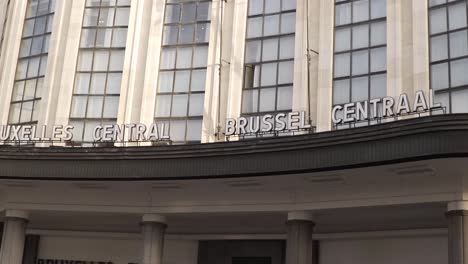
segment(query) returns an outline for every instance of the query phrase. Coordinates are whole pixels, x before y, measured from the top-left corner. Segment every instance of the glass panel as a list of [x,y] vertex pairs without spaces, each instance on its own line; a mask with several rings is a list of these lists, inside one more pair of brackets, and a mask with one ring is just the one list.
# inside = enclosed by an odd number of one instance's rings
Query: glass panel
[[154,114],[158,117],[166,117],[170,116],[171,102],[171,95],[158,95],[157,98],[156,109],[156,113]]
[[172,115],[174,117],[182,117],[187,115],[188,95],[173,95]]
[[436,61],[443,60],[448,58],[448,52],[447,35],[442,35],[440,36],[432,37],[431,40],[431,61]]
[[450,57],[453,58],[460,57],[468,55],[468,37],[467,30],[465,30],[456,32],[450,34]]
[[350,100],[350,83],[349,79],[344,79],[346,80],[340,80],[334,81],[333,88],[334,86],[333,93],[333,104],[341,104],[348,103]]
[[292,108],[292,102],[293,88],[291,87],[279,87],[277,93],[278,93],[277,98],[277,109],[278,111],[287,110],[291,110]]
[[191,94],[190,97],[190,101],[189,116],[203,116],[204,96],[204,94]]
[[441,64],[436,64],[431,66],[431,85],[432,89],[437,90],[447,88],[449,87],[448,63],[443,63]]
[[468,84],[468,76],[467,72],[468,66],[468,59],[462,59],[460,60],[456,60],[451,62],[451,86],[454,87],[460,86]]
[[261,89],[260,92],[260,107],[259,111],[262,112],[264,112],[275,111],[276,93],[276,88],[273,88],[269,89]]
[[352,81],[352,92],[351,101],[354,102],[363,101],[369,99],[369,80],[367,76],[365,77],[353,78]]

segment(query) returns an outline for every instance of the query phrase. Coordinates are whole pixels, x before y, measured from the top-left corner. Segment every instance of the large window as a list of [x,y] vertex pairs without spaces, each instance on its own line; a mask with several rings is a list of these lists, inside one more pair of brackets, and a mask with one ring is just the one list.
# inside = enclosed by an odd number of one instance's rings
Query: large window
[[430,38],[430,52],[431,86],[435,93],[435,100],[441,103],[446,107],[448,112],[455,113],[468,112],[468,39],[467,0],[450,1],[444,0],[429,0]]
[[261,114],[292,111],[292,101],[294,70],[295,36],[296,16],[295,10],[296,6],[296,0],[249,0],[245,58],[242,110],[242,115],[257,115]]
[[70,123],[75,126],[74,140],[86,142],[92,142],[93,137],[92,133],[95,126],[111,124],[116,122],[118,113],[120,91],[123,68],[130,7],[130,0],[87,0],[85,9],[75,81],[70,116]]
[[333,105],[343,104],[351,102],[363,101],[375,98],[384,97],[386,94],[387,67],[386,54],[386,0],[335,0],[335,23],[334,62]]
[[155,120],[158,124],[165,124],[165,134],[170,136],[171,140],[175,143],[181,144],[201,141],[201,136],[204,102],[209,37],[211,1],[199,0],[168,0],[166,6],[159,77],[156,99]]
[[24,24],[18,62],[16,72],[8,122],[10,124],[36,124],[38,119],[39,106],[47,61],[50,38],[53,21],[55,5],[55,1],[47,0],[29,0],[27,6],[26,16]]

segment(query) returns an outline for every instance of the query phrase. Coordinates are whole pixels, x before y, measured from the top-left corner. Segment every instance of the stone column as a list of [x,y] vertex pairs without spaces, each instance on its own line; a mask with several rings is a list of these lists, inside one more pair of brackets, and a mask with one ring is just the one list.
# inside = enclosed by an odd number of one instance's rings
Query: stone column
[[315,224],[312,220],[312,215],[308,212],[291,212],[288,214],[287,229],[287,235],[286,260],[286,264],[312,264],[313,254],[313,241],[312,237],[313,231]]
[[23,211],[11,210],[7,210],[4,220],[4,228],[1,246],[0,255],[0,263],[17,264],[22,264],[25,241],[25,236],[28,219],[28,214]]
[[449,202],[446,215],[448,222],[448,250],[449,264],[468,264],[468,201],[458,201],[454,202]]
[[162,262],[165,230],[168,225],[165,224],[166,220],[164,216],[156,215],[144,215],[142,221],[143,252],[143,257],[142,264],[161,264]]

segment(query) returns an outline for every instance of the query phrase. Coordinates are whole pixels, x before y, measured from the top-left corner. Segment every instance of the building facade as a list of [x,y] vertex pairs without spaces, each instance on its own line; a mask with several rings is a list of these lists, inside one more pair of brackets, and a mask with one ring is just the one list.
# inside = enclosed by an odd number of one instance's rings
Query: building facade
[[468,4],[465,0],[53,0],[1,0],[0,9],[0,207],[4,214],[0,263],[17,264],[87,263],[144,264],[243,264],[438,263],[456,264],[467,263],[468,230],[465,226],[468,184]]

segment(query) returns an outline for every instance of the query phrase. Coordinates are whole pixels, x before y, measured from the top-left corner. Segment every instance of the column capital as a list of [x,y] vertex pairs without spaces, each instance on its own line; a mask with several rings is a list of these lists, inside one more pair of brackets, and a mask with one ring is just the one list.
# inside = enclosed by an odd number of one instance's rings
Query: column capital
[[21,210],[8,209],[6,210],[5,211],[5,218],[18,218],[26,220],[29,220],[29,213],[25,211]]
[[166,224],[167,220],[166,216],[157,214],[144,214],[142,217],[142,223],[155,223]]
[[468,201],[450,201],[452,202],[448,202],[447,207],[447,212],[460,211],[468,211]]
[[314,222],[315,218],[315,216],[313,212],[309,211],[290,211],[292,212],[288,212],[288,215],[287,220],[290,221],[298,220],[303,221],[307,221]]

